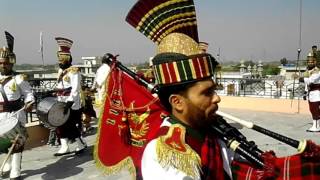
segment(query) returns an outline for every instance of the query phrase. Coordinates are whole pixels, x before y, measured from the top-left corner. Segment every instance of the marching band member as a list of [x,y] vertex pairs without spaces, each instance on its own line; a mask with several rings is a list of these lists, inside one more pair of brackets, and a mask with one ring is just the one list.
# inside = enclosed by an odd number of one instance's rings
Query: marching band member
[[170,114],[162,123],[157,137],[149,142],[144,150],[141,162],[142,179],[148,180],[163,179],[213,179],[220,180],[231,179],[232,175],[230,165],[233,154],[219,138],[210,129],[214,122],[220,98],[216,93],[217,84],[213,79],[218,62],[211,55],[206,53],[207,44],[199,43],[198,36],[194,4],[192,0],[183,1],[155,1],[139,0],[131,10],[127,16],[127,20],[133,27],[141,32],[147,37],[157,44],[157,53],[152,60],[153,64],[153,70],[156,80],[156,84],[159,89],[158,95],[161,103]]
[[312,127],[307,130],[307,132],[319,132],[320,130],[320,81],[320,77],[319,68],[317,67],[317,63],[316,59],[315,54],[314,52],[310,52],[307,57],[307,71],[305,77],[300,77],[299,80],[300,82],[304,82],[307,88],[308,99],[309,103],[309,109],[312,115],[313,123]]
[[96,75],[94,80],[93,85],[91,89],[92,91],[96,90],[97,92],[96,98],[95,101],[96,105],[100,105],[103,103],[105,94],[106,82],[105,82],[110,71],[110,67],[109,66],[105,60],[102,60],[102,64],[97,70]]
[[[20,137],[17,142],[13,151],[12,157],[7,162],[4,167],[3,171],[10,171],[9,179],[20,179],[21,177],[20,173],[21,169],[21,165],[22,153],[28,135],[25,127],[26,121],[26,112],[30,112],[32,109],[32,103],[34,102],[34,98],[30,84],[25,80],[25,76],[17,73],[13,71],[13,67],[16,61],[16,57],[13,51],[14,43],[14,38],[9,32],[5,32],[6,37],[8,46],[0,49],[0,114],[0,119],[6,119],[13,116],[18,119],[18,123],[15,128],[18,128],[18,130]],[[14,113],[24,107],[24,111],[20,111],[19,113],[12,115]],[[5,153],[8,152],[6,148]]]
[[81,85],[81,75],[78,68],[72,66],[72,58],[71,54],[70,49],[74,41],[61,37],[55,37],[59,47],[59,51],[57,52],[59,67],[58,75],[57,94],[58,101],[66,103],[63,114],[67,114],[70,109],[70,114],[66,123],[61,126],[57,128],[57,130],[60,136],[60,140],[61,146],[57,153],[54,154],[54,156],[59,156],[64,155],[70,153],[68,144],[68,140],[72,141],[76,140],[78,146],[76,149],[76,154],[82,153],[87,146],[84,140],[81,136],[80,128],[77,127],[77,125],[81,127],[81,101],[80,97]]

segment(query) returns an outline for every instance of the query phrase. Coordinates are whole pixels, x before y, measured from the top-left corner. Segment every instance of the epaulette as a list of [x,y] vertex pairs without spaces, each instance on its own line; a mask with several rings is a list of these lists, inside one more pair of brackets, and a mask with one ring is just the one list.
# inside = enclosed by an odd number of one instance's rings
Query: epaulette
[[73,74],[79,72],[79,68],[77,67],[70,67],[66,70],[69,72]]
[[316,67],[312,69],[309,73],[310,75],[319,73],[319,68]]
[[185,141],[185,135],[186,131],[185,127],[179,124],[171,125],[166,135],[158,137],[156,141],[156,148],[157,158],[160,165],[164,168],[172,167],[177,169],[183,172],[189,176],[195,179],[200,177],[201,158]]
[[28,79],[28,75],[24,74],[18,74],[15,76],[23,81],[27,81]]

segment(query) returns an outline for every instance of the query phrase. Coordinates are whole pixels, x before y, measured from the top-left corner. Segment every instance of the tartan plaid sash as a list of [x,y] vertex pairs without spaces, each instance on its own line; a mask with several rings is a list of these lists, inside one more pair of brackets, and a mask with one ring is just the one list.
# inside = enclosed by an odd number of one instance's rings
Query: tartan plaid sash
[[273,162],[274,176],[267,178],[264,170],[259,170],[253,167],[249,164],[243,162],[233,161],[232,164],[232,171],[234,180],[256,180],[263,179],[286,180],[316,180],[320,179],[320,162],[312,161],[303,157],[303,154],[298,154],[296,155],[279,158],[274,157]]
[[222,159],[220,146],[218,142],[216,137],[211,134],[207,135],[201,149],[201,153],[202,169],[203,173],[201,179],[207,180],[211,180],[213,179],[218,180],[222,180],[226,179],[223,167],[223,161]]

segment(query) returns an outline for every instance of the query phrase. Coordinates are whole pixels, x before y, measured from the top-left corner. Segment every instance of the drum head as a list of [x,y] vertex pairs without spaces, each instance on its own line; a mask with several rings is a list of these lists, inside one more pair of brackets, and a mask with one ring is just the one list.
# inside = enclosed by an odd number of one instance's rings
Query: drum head
[[37,109],[37,114],[40,121],[41,121],[48,126],[53,127],[57,127],[63,125],[67,120],[69,116],[70,112],[66,113],[68,114],[63,114],[65,103],[61,102],[58,102],[56,97],[47,97],[43,99],[42,99],[40,103],[38,104]]
[[0,137],[4,135],[14,128],[17,124],[18,123],[18,119],[14,117],[5,117],[7,118],[0,119],[0,125],[1,123],[0,130]]
[[66,113],[68,114],[63,114],[64,108],[65,107],[65,103],[60,102],[56,102],[50,109],[48,113],[48,121],[50,125],[57,127],[62,125],[67,121],[70,114],[70,110]]

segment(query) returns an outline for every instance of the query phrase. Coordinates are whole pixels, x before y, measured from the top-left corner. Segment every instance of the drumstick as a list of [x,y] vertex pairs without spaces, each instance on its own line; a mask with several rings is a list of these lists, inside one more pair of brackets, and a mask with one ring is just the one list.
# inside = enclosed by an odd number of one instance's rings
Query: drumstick
[[15,116],[17,114],[25,109],[25,107],[30,105],[34,103],[36,101],[32,101],[30,102],[17,111],[12,114],[11,117]]
[[9,158],[14,148],[17,143],[18,140],[20,136],[18,133],[17,136],[16,136],[14,141],[11,146],[8,153],[5,158],[0,168],[0,172],[2,176],[3,174],[3,169],[5,165],[5,164]]

